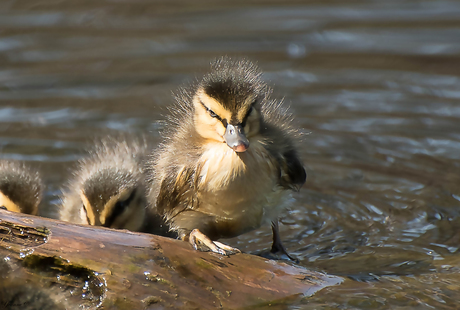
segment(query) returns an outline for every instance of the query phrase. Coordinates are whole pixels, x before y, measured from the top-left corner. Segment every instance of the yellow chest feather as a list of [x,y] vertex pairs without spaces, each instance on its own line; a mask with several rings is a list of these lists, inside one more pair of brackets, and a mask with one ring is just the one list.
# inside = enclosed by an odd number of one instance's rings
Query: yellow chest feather
[[199,183],[206,191],[215,191],[229,186],[234,182],[241,182],[245,183],[254,178],[273,179],[277,169],[275,163],[263,146],[258,143],[251,144],[251,148],[242,153],[237,153],[223,143],[219,144],[214,143],[209,145],[208,149],[202,155],[199,162],[200,179]]
[[250,147],[245,153],[236,153],[225,144],[210,144],[208,149],[202,155],[199,162],[199,175],[198,190],[199,208],[201,212],[208,213],[218,216],[225,220],[232,220],[248,222],[246,226],[258,227],[264,222],[271,220],[278,215],[280,210],[279,205],[282,191],[278,184],[278,165],[276,161],[259,142],[252,142]]

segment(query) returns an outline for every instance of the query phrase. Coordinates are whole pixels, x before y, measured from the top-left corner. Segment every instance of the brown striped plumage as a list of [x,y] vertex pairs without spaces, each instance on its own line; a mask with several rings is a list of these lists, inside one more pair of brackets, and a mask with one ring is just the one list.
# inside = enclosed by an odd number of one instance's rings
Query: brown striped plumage
[[[145,140],[128,135],[124,137],[107,137],[94,143],[94,147],[79,161],[72,180],[63,194],[60,216],[62,220],[75,223],[102,226],[114,228],[149,232],[153,215],[147,207],[143,161],[147,153],[147,145]],[[158,232],[162,229],[155,229],[151,232]]]
[[4,160],[0,160],[0,207],[14,212],[18,212],[36,215],[38,212],[38,207],[42,198],[43,190],[43,185],[38,171],[31,169],[24,164],[16,161]]

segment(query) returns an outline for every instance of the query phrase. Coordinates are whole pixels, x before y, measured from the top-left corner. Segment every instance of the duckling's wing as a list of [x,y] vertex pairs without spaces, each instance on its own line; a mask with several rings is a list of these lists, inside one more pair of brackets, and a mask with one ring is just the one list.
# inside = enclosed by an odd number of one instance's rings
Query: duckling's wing
[[194,180],[195,170],[191,168],[179,167],[180,168],[170,169],[164,178],[161,182],[160,189],[156,201],[156,206],[158,213],[164,215],[168,220],[186,209],[192,209],[195,201],[194,188]]
[[282,155],[280,159],[280,166],[281,172],[280,181],[280,185],[286,188],[296,190],[298,191],[306,181],[306,172],[301,161],[298,156],[296,151],[293,149],[287,149]]
[[[279,184],[284,188],[298,191],[305,182],[306,180],[306,173],[302,161],[297,153],[294,141],[295,135],[295,131],[291,129],[285,124],[282,126],[276,123],[274,124],[266,123],[262,128],[262,134],[265,138],[264,143],[265,147],[272,157],[276,158],[279,168]],[[283,128],[284,125],[287,128]]]

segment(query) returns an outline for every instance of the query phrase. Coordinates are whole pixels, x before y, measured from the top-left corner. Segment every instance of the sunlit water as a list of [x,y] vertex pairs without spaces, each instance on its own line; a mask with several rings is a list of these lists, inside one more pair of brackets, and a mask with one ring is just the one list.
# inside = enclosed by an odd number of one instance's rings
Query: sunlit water
[[[218,2],[212,8],[207,1],[181,1],[158,3],[147,1],[4,1],[0,3],[0,143],[2,157],[28,161],[40,168],[47,184],[43,215],[55,217],[59,190],[69,176],[69,171],[90,137],[120,131],[147,133],[157,144],[163,112],[172,101],[171,92],[207,71],[210,60],[221,55],[246,56],[259,63],[276,96],[291,105],[304,135],[300,152],[307,168],[308,180],[301,192],[295,194],[290,209],[283,215],[281,229],[286,247],[305,267],[347,277],[346,283],[322,291],[291,308],[392,309],[456,309],[460,287],[460,170],[460,3],[453,1],[343,1],[327,5],[320,1],[303,4],[299,1],[259,4],[237,4]],[[258,253],[270,247],[271,228],[265,227],[227,242],[247,252]]]

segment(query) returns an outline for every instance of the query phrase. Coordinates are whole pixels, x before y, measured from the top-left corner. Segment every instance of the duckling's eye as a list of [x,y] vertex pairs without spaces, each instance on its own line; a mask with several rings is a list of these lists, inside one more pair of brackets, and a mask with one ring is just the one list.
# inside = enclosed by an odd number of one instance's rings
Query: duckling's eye
[[208,111],[211,117],[216,118],[219,116],[214,112],[212,110],[208,109]]
[[215,113],[215,112],[210,109],[201,101],[200,102],[202,106],[209,114],[212,118],[216,118],[220,120],[222,119]]
[[0,206],[0,209],[7,210],[6,206]]
[[210,109],[207,108],[207,110],[209,114],[212,118],[215,118],[221,121],[222,121],[221,117],[218,116],[215,112]]

